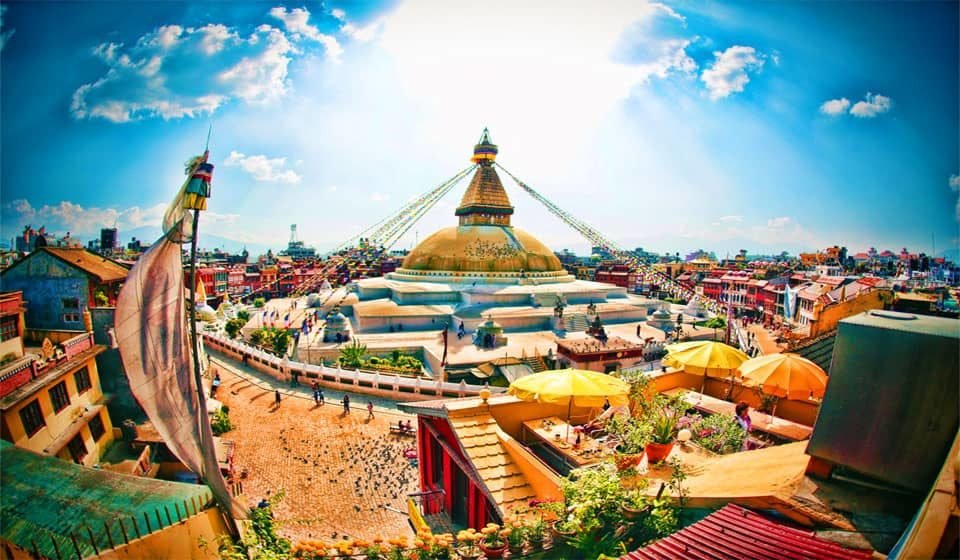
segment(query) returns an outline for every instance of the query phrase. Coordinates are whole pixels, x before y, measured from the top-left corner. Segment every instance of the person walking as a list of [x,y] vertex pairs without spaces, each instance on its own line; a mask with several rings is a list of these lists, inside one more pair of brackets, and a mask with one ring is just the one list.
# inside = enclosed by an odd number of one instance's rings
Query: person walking
[[344,394],[343,400],[342,402],[343,404],[344,414],[349,415],[350,413],[350,399],[348,394]]
[[279,407],[281,403],[281,394],[279,390],[275,390],[275,407],[279,408]]
[[315,380],[312,384],[312,392],[314,401],[316,406],[319,406],[319,386],[318,384]]
[[372,419],[375,418],[374,413],[374,406],[372,402],[373,401],[368,401],[367,407],[368,413],[368,419]]
[[318,387],[318,393],[317,397],[318,399],[318,403],[321,407],[325,405],[325,397],[324,392],[322,387]]

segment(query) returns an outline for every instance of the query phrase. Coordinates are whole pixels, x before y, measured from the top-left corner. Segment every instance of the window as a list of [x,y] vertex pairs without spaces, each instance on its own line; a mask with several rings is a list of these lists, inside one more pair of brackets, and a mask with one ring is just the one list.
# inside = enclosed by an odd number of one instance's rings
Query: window
[[88,453],[85,443],[80,435],[78,434],[69,441],[67,445],[68,449],[73,460],[77,463],[81,463]]
[[70,404],[70,399],[66,387],[65,381],[61,381],[61,382],[52,387],[49,391],[50,398],[55,412],[59,413]]
[[19,336],[18,331],[18,324],[19,318],[15,314],[14,316],[10,316],[0,319],[0,341],[10,340]]
[[81,394],[90,389],[92,387],[90,377],[87,367],[84,367],[74,373],[74,377],[78,394]]
[[90,431],[93,438],[94,442],[98,442],[105,432],[105,429],[101,415],[99,413],[91,419],[88,425]]
[[46,425],[38,400],[35,399],[19,411],[20,418],[28,437],[33,435]]
[[66,312],[79,312],[80,308],[79,299],[77,298],[62,298],[61,301],[63,310]]

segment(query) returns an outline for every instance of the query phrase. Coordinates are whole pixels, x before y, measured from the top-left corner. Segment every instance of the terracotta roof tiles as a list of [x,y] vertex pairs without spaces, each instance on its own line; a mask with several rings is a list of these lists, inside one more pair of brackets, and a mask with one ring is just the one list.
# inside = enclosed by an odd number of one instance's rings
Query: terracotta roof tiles
[[128,269],[111,260],[81,248],[66,248],[44,247],[40,249],[73,266],[80,269],[89,274],[96,277],[99,281],[104,283],[125,280],[128,274]]

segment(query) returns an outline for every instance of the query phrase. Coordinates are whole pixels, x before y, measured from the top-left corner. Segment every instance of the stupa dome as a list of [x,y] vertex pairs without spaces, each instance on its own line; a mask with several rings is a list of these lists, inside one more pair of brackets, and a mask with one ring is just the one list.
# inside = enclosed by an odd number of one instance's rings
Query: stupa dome
[[557,272],[563,270],[562,264],[550,249],[532,235],[511,226],[511,216],[514,210],[494,166],[497,148],[490,139],[488,130],[484,129],[481,139],[475,147],[472,160],[477,164],[477,169],[455,213],[459,220],[459,227],[442,228],[419,243],[404,260],[402,268],[407,270],[484,273]]
[[403,268],[408,270],[466,272],[551,272],[563,270],[562,264],[552,251],[543,243],[527,232],[510,226],[488,225],[469,225],[441,229],[420,242],[404,259]]

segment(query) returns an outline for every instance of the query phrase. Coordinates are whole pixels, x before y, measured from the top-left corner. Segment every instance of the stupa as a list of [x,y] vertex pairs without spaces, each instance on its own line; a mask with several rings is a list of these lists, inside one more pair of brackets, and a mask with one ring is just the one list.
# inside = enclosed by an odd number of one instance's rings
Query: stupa
[[[552,250],[534,236],[512,225],[514,210],[494,165],[499,150],[485,128],[471,158],[477,168],[455,212],[459,224],[438,231],[423,240],[407,255],[400,268],[382,277],[358,280],[356,298],[344,301],[345,312],[353,314],[357,333],[440,329],[446,323],[473,333],[486,319],[494,320],[505,331],[566,330],[586,330],[585,307],[588,302],[606,324],[643,320],[652,302],[626,294],[625,288],[605,283],[577,279],[566,271]],[[554,304],[563,299],[570,307],[562,317],[561,329],[554,323]]]

